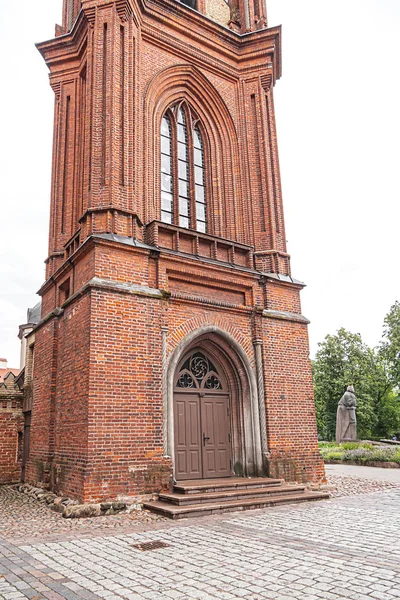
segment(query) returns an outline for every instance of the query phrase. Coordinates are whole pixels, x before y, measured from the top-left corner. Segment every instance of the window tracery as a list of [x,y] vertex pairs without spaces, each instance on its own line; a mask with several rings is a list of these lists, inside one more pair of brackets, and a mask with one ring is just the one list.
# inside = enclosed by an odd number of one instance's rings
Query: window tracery
[[188,388],[192,389],[199,388],[204,388],[208,390],[222,390],[223,387],[219,373],[214,365],[205,355],[200,352],[195,352],[186,360],[182,366],[178,376],[176,387],[181,388]]

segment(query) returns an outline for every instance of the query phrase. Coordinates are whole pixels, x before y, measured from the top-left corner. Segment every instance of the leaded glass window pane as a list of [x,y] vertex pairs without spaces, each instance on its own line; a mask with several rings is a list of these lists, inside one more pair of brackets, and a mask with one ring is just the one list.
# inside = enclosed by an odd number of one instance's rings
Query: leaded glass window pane
[[186,123],[185,116],[183,111],[181,107],[178,112],[178,123],[181,124],[185,125]]
[[164,116],[162,120],[161,127],[161,135],[163,136],[170,137],[170,129],[169,120],[168,118]]
[[171,122],[167,115],[163,117],[161,124],[161,220],[168,223],[172,223],[173,209],[173,197],[172,192],[173,188],[172,163]]
[[161,219],[164,223],[168,223],[171,224],[172,222],[172,214],[169,212],[162,211],[161,214]]
[[178,158],[182,160],[187,161],[187,144],[179,142],[178,143]]
[[180,197],[188,198],[189,196],[189,188],[188,183],[187,181],[179,180],[179,193]]
[[195,166],[195,183],[200,185],[203,184],[204,178],[204,172],[202,168],[201,167]]
[[184,143],[186,142],[186,126],[184,125],[178,124],[178,141]]
[[204,190],[204,186],[202,185],[197,185],[195,186],[196,196],[196,200],[200,202],[204,202],[205,198]]
[[189,219],[187,217],[181,216],[180,217],[180,226],[185,228],[189,228]]
[[187,200],[184,198],[180,198],[180,215],[188,217],[189,215],[189,209]]
[[206,232],[206,196],[204,170],[203,166],[204,164],[204,152],[201,133],[198,127],[196,126],[193,132],[193,145],[194,143],[193,153],[195,184],[196,214],[196,229],[202,232]]
[[162,191],[161,198],[161,202],[162,210],[172,213],[173,197],[171,193],[163,192]]
[[161,152],[166,155],[169,156],[170,156],[171,150],[170,145],[171,147],[170,139],[166,137],[162,136],[161,137]]
[[205,205],[197,202],[196,205],[196,216],[197,220],[201,221],[205,221]]
[[201,167],[203,166],[203,154],[201,150],[196,148],[194,148],[194,164]]
[[172,176],[162,173],[161,176],[161,190],[164,191],[168,192],[172,192]]
[[183,161],[178,161],[178,173],[179,179],[181,179],[188,180],[188,163],[187,163]]
[[164,173],[171,174],[171,172],[172,162],[170,157],[165,155],[162,155],[161,158],[161,171]]
[[196,9],[197,5],[197,0],[180,0],[182,4],[183,4],[189,7]]
[[194,147],[201,150],[203,149],[201,137],[198,127],[196,127],[193,134]]

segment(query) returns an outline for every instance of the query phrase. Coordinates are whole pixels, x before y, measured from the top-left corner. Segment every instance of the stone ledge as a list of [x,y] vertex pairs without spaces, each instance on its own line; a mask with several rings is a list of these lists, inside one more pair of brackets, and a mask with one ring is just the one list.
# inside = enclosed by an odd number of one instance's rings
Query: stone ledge
[[270,309],[264,309],[262,315],[263,317],[281,320],[296,322],[309,325],[310,321],[307,318],[300,314],[290,312],[274,310]]

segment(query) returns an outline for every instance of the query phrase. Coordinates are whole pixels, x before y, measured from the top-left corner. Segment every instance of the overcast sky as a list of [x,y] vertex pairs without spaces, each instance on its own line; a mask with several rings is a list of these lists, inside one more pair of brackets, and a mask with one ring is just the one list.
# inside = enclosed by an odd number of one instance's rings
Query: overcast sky
[[[399,72],[400,44],[400,0],[268,0],[269,25],[283,25],[283,77],[276,85],[275,96],[288,245],[292,258],[292,275],[308,284],[302,295],[303,312],[310,320],[311,354],[327,333],[333,333],[341,326],[361,334],[367,343],[374,345],[380,340],[383,320],[391,305],[400,298],[399,268],[400,186],[400,95]],[[18,325],[26,321],[26,309],[39,301],[35,293],[43,282],[47,245],[53,112],[53,94],[48,85],[47,68],[33,44],[53,37],[55,23],[60,21],[62,0],[0,0],[0,47],[2,82],[0,101],[1,136],[0,153],[1,224],[0,237],[0,357],[8,358],[10,367],[19,367]]]

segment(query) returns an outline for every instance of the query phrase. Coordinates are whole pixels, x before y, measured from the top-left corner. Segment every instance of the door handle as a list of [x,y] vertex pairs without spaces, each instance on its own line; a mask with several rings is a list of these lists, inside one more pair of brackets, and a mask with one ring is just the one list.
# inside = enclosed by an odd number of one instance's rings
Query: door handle
[[206,446],[206,442],[211,439],[209,438],[211,437],[207,437],[203,431],[203,446]]

